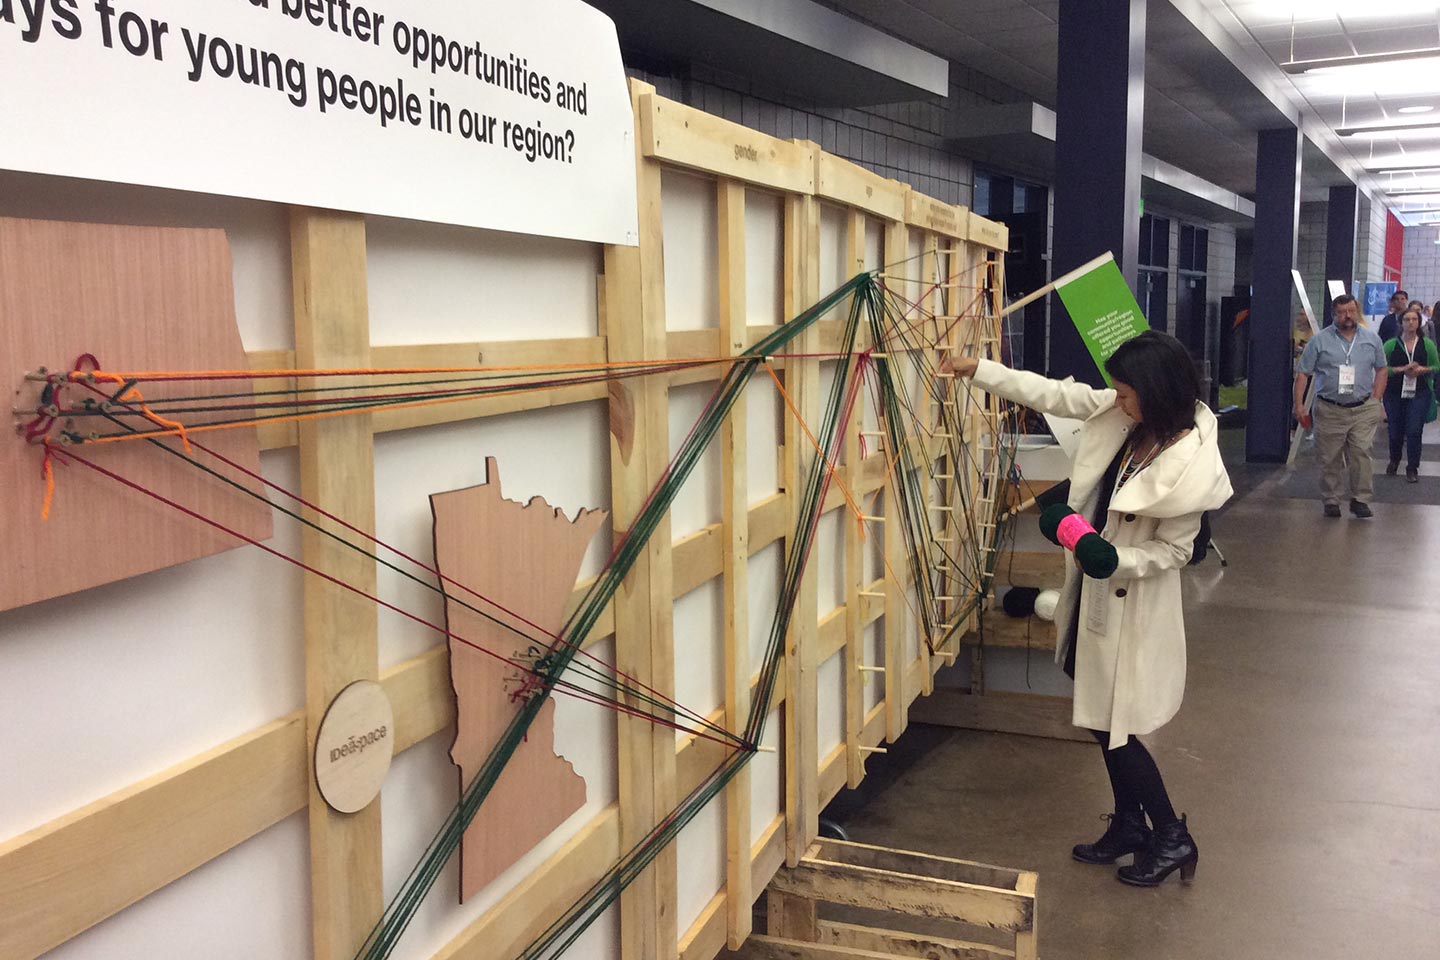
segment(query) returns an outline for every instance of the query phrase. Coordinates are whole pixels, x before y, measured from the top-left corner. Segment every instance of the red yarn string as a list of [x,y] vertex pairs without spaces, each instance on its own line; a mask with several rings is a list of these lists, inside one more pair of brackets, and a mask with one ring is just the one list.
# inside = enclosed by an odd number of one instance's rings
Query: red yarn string
[[[500,655],[423,618],[271,547],[214,519],[205,516],[161,494],[105,468],[83,457],[71,454],[72,460],[121,484],[282,560],[375,603],[380,606],[474,649],[494,659],[530,674],[537,674],[533,667]],[[611,709],[641,717],[663,726],[668,726],[723,745],[731,744],[700,731],[689,730],[622,704],[596,698],[594,693],[569,682],[552,677],[551,682],[557,692],[604,705]]]

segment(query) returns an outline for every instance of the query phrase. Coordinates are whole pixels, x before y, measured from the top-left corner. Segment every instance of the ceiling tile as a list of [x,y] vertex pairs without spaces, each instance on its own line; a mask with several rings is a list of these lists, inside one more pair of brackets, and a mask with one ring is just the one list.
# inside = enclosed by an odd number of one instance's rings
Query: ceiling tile
[[1402,107],[1427,105],[1433,108],[1431,112],[1423,115],[1440,117],[1440,94],[1435,95],[1390,95],[1377,98],[1380,103],[1388,113],[1399,117],[1398,110]]
[[1287,7],[1270,0],[1220,0],[1210,4],[1215,7],[1228,7],[1235,17],[1252,29],[1282,27],[1288,29],[1292,22],[1298,25],[1320,21],[1335,22],[1334,8],[1325,9],[1326,5],[1295,1]]
[[[1348,56],[1355,52],[1352,48],[1350,39],[1342,34],[1322,37],[1313,37],[1295,41],[1293,45],[1294,59],[1301,60]],[[1291,58],[1292,45],[1288,41],[1268,41],[1261,44],[1277,64],[1288,62]]]
[[1403,28],[1390,28],[1360,31],[1350,30],[1348,35],[1354,44],[1357,52],[1361,54],[1372,54],[1435,47],[1440,40],[1440,36],[1432,22],[1427,29]]
[[1367,5],[1356,5],[1356,9],[1343,12],[1339,19],[1343,22],[1347,30],[1352,32],[1385,28],[1427,30],[1434,31],[1437,23],[1437,7],[1433,3],[1420,8],[1401,6],[1398,10],[1393,3],[1373,2]]
[[1024,0],[965,0],[963,7],[954,0],[896,0],[874,0],[868,3],[863,0],[837,0],[838,5],[846,7],[855,6],[909,6],[925,12],[942,20],[955,21],[969,17],[977,13],[988,13],[993,10],[1016,6]]
[[[965,17],[963,21],[967,30],[981,39],[992,33],[1023,29],[1053,31],[1057,29],[1057,24],[1035,9],[1021,2],[1017,2],[1011,5],[992,9],[985,12],[983,16]],[[953,22],[956,16],[952,13],[949,19]]]
[[1343,36],[1345,32],[1343,25],[1335,17],[1313,21],[1299,22],[1292,24],[1288,22],[1268,26],[1245,23],[1247,28],[1257,41],[1266,44],[1273,42],[1289,42],[1293,37],[1297,43],[1303,40],[1314,38]]

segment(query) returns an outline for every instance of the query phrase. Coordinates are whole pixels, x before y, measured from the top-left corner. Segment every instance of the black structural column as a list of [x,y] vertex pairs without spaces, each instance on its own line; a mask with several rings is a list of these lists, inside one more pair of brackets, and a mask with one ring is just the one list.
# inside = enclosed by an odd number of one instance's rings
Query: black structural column
[[[1061,0],[1059,10],[1055,186],[1052,279],[1108,251],[1112,251],[1133,291],[1136,277],[1140,207],[1146,8],[1145,0]],[[1050,358],[1050,373],[1100,385],[1100,375],[1058,298],[1052,296]]]
[[1247,410],[1246,457],[1249,462],[1281,463],[1287,457],[1293,380],[1291,337],[1293,276],[1297,247],[1302,135],[1296,126],[1260,131],[1258,135],[1252,298],[1251,304]]
[[1341,186],[1332,186],[1328,193],[1326,243],[1324,309],[1318,320],[1323,326],[1333,322],[1332,299],[1328,283],[1329,279],[1343,281],[1348,292],[1355,276],[1354,267],[1358,203],[1358,188],[1354,183]]

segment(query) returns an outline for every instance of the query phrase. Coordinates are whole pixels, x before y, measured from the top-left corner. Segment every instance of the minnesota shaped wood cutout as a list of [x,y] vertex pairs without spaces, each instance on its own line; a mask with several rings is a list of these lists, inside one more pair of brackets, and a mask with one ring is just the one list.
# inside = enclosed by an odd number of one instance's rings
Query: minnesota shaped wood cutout
[[[525,503],[503,499],[496,459],[486,458],[487,483],[431,496],[437,567],[445,578],[446,618],[449,640],[452,683],[457,697],[457,731],[450,757],[460,769],[463,793],[521,707],[529,674],[472,646],[524,664],[534,660],[533,636],[542,650],[559,632],[585,551],[608,515],[604,510],[581,510],[573,521],[538,496]],[[547,701],[503,770],[463,839],[461,849],[461,901],[473,896],[585,804],[585,782],[554,749],[554,699]]]

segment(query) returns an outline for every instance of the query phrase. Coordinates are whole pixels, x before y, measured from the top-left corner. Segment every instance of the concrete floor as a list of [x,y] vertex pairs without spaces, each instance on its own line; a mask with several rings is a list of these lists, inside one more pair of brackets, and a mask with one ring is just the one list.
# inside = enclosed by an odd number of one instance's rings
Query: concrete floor
[[862,796],[839,797],[831,811],[857,840],[1037,870],[1039,875],[1040,948],[1045,960],[1194,960],[1328,960],[1440,958],[1440,604],[1432,571],[1440,557],[1440,505],[1377,503],[1374,521],[1323,519],[1318,501],[1283,498],[1277,472],[1241,496],[1217,521],[1214,532],[1231,565],[1223,572],[1213,560],[1185,572],[1189,673],[1185,704],[1173,722],[1147,738],[1178,809],[1187,813],[1202,856],[1195,884],[1184,888],[1174,876],[1157,890],[1132,889],[1115,881],[1113,867],[1086,866],[1069,858],[1071,844],[1099,836],[1112,799],[1096,745],[914,726]]

